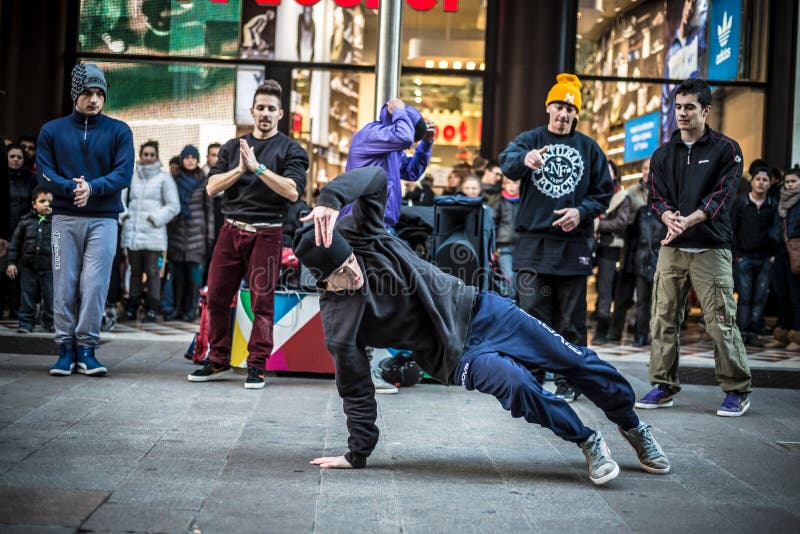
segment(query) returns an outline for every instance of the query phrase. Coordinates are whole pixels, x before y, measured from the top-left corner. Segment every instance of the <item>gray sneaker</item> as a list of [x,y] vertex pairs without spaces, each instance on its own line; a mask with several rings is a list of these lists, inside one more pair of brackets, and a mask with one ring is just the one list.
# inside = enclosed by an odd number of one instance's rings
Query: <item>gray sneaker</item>
[[394,394],[398,393],[398,388],[394,385],[385,381],[382,377],[381,368],[372,368],[371,371],[372,379],[375,389],[375,394]]
[[653,474],[667,474],[670,470],[670,463],[660,446],[652,435],[652,426],[640,423],[638,427],[627,431],[619,428],[621,434],[631,445],[636,451],[641,468],[646,471]]
[[602,485],[612,480],[618,476],[619,472],[619,466],[611,457],[609,450],[599,431],[595,431],[587,440],[579,444],[586,458],[589,475],[592,482],[597,485]]

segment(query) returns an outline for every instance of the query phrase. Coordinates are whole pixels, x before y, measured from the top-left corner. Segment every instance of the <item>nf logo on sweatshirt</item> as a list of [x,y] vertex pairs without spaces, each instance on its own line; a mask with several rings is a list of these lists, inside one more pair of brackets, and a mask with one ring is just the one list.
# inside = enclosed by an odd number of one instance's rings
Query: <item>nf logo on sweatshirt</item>
[[560,198],[573,192],[583,176],[584,164],[580,154],[575,148],[565,145],[555,144],[550,146],[544,154],[544,166],[541,173],[533,173],[532,178],[534,184],[539,191],[550,198]]

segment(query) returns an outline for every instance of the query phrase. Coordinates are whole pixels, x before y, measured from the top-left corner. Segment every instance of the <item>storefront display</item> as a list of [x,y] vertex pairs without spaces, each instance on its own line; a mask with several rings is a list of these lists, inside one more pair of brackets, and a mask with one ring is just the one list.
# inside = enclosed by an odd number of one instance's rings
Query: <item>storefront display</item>
[[[763,26],[753,25],[746,31],[744,12],[752,13],[754,20],[762,20],[765,5],[745,0],[652,0],[618,4],[611,13],[584,8],[579,14],[578,73],[584,80],[585,111],[581,114],[581,129],[596,139],[609,157],[621,166],[622,175],[638,180],[639,161],[667,140],[676,127],[672,93],[678,80],[699,77],[722,83],[728,80],[739,80],[742,73],[758,64],[757,46],[745,59],[746,43],[741,42],[748,30],[751,42],[758,44],[763,37]],[[761,125],[754,136],[753,128],[743,128],[729,111],[735,102],[740,109],[747,109],[747,117],[763,117],[763,99],[760,91],[715,85],[710,126],[721,129],[725,124],[727,135],[744,140],[742,146],[746,158],[760,157]],[[658,131],[651,130],[654,119],[659,123]],[[587,18],[596,16],[594,25]]]

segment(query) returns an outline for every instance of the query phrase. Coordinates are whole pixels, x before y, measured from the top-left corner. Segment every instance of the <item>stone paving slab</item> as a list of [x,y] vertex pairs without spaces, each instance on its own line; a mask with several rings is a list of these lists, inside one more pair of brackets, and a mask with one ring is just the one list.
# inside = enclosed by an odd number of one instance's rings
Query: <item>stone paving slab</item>
[[[108,496],[108,492],[94,491],[83,491],[67,489],[39,489],[3,487],[0,490],[0,529],[4,530],[3,525],[28,525],[66,527],[78,527]],[[46,506],[41,505],[46,502]]]

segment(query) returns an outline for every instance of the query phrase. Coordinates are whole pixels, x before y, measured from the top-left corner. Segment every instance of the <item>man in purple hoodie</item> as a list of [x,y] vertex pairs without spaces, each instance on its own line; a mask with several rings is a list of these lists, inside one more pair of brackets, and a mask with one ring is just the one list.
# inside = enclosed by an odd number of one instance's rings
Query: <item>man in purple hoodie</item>
[[[399,220],[402,195],[401,180],[416,181],[422,176],[429,163],[435,130],[435,126],[432,121],[426,121],[418,110],[410,106],[406,106],[402,100],[393,97],[382,107],[379,120],[371,122],[360,129],[352,138],[346,167],[346,171],[365,167],[378,166],[384,170],[388,181],[388,195],[384,217],[384,222],[387,228],[393,227]],[[403,153],[415,143],[418,142],[414,155],[410,157]],[[341,211],[342,216],[350,212],[352,207],[348,205]]]

